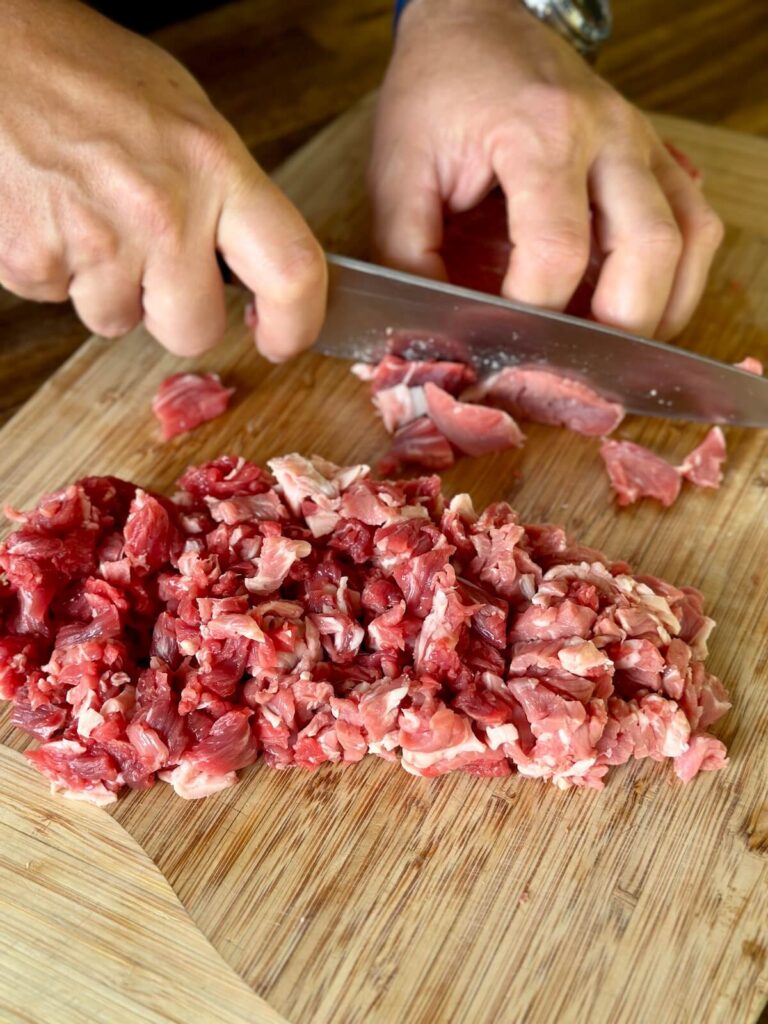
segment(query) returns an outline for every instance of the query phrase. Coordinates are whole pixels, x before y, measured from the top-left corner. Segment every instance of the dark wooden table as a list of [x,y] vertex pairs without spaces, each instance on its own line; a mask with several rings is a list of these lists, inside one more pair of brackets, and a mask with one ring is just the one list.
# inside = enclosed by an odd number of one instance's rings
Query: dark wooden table
[[[311,135],[377,84],[386,66],[391,40],[391,0],[239,0],[158,31],[154,37],[193,71],[266,169],[273,168]],[[627,96],[645,109],[664,111],[749,132],[768,134],[768,23],[762,3],[749,0],[614,0],[615,33],[598,62],[598,69]],[[0,423],[6,420],[88,335],[69,307],[26,303],[0,290]]]

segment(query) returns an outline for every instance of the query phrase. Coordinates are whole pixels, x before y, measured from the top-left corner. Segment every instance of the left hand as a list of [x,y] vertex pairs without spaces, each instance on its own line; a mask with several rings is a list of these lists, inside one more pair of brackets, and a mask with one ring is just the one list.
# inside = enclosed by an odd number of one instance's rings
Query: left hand
[[401,17],[394,53],[380,95],[369,174],[374,216],[374,241],[382,262],[426,276],[446,277],[441,255],[444,210],[457,212],[473,208],[497,182],[506,194],[511,255],[501,293],[512,299],[557,310],[565,308],[583,276],[589,259],[591,218],[604,259],[590,309],[597,320],[646,335],[668,339],[684,328],[700,298],[724,228],[699,189],[669,154],[646,118],[607,84],[560,37],[513,0],[412,0]]

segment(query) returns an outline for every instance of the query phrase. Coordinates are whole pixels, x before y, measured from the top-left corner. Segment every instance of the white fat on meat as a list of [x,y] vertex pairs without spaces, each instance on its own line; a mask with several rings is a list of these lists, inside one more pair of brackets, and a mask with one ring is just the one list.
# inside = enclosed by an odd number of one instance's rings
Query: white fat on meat
[[102,782],[95,783],[83,789],[72,789],[61,783],[51,781],[50,789],[51,795],[60,795],[70,800],[79,801],[102,807],[115,803],[117,799],[117,794],[107,789]]
[[398,429],[427,414],[428,410],[425,394],[423,387],[410,387],[402,383],[389,388],[382,389],[373,395],[373,402],[383,422],[385,429],[392,434]]
[[264,539],[257,565],[257,575],[245,579],[245,588],[252,594],[271,593],[281,586],[295,562],[310,555],[313,548],[308,541],[294,540],[289,538],[268,536]]
[[176,794],[184,799],[201,799],[237,784],[238,777],[235,771],[214,774],[199,770],[193,764],[183,761],[173,770],[159,772],[158,776],[161,780],[171,784]]
[[289,508],[296,516],[300,515],[302,502],[307,498],[316,499],[323,498],[327,499],[338,498],[340,493],[339,483],[325,475],[308,459],[296,453],[272,459],[268,463],[269,467],[276,479]]
[[606,671],[613,672],[613,663],[607,655],[598,649],[592,641],[577,641],[568,643],[557,652],[558,659],[565,670],[575,675],[584,676],[597,672]]
[[477,521],[478,515],[474,507],[472,497],[466,492],[455,495],[451,500],[448,507],[449,511],[456,514],[469,523],[473,523]]

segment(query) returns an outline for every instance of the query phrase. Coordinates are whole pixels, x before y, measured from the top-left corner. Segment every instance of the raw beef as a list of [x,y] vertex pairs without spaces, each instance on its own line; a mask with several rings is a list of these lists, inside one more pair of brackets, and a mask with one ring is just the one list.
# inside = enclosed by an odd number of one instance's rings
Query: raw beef
[[447,439],[428,417],[424,416],[409,423],[396,431],[389,449],[376,467],[383,476],[401,472],[405,467],[416,466],[438,471],[450,468],[455,460],[452,447]]
[[508,367],[485,379],[461,395],[464,400],[485,402],[504,409],[515,417],[555,426],[561,426],[586,435],[604,436],[613,432],[623,419],[625,409],[619,404],[605,399],[587,385],[547,369],[536,367]]
[[725,440],[722,430],[716,426],[709,431],[703,442],[690,453],[679,468],[680,474],[693,484],[701,487],[718,488],[722,481],[722,466],[726,457],[726,449]]
[[420,360],[410,361],[396,354],[389,353],[377,364],[358,363],[353,365],[352,370],[360,379],[371,383],[371,391],[375,393],[401,385],[411,388],[423,387],[428,382],[435,384],[451,394],[458,395],[462,390],[476,381],[476,376],[471,366],[464,363],[452,361]]
[[524,437],[514,421],[506,412],[457,400],[435,384],[427,383],[424,388],[428,415],[437,428],[454,446],[467,455],[477,456],[522,445]]
[[177,373],[163,381],[152,402],[152,409],[161,426],[162,440],[168,440],[178,435],[191,431],[203,423],[218,417],[225,411],[234,392],[234,388],[225,387],[216,373],[201,375],[190,373]]
[[601,452],[612,486],[617,494],[619,505],[626,506],[643,497],[657,498],[665,507],[671,506],[679,495],[683,478],[697,486],[707,488],[718,488],[722,481],[722,467],[726,457],[725,439],[721,427],[713,427],[701,443],[688,455],[680,466],[676,467],[649,449],[630,441],[603,441]]
[[[271,472],[228,455],[185,472],[173,501],[113,478],[87,478],[43,499],[32,513],[12,512],[17,528],[0,547],[0,696],[14,702],[13,723],[40,742],[27,758],[67,797],[107,805],[126,787],[141,790],[166,781],[183,798],[205,797],[230,786],[261,755],[270,767],[314,769],[327,762],[354,764],[369,752],[424,777],[459,770],[486,778],[518,774],[569,786],[600,788],[609,769],[633,757],[672,758],[680,779],[726,766],[725,747],[707,729],[730,707],[724,686],[705,667],[710,628],[698,591],[632,573],[630,567],[573,542],[558,527],[525,525],[504,502],[477,514],[467,494],[445,503],[437,478],[374,482],[365,466],[337,467],[323,458],[292,455],[271,460]],[[423,444],[439,445],[429,421],[416,420],[402,430],[424,431]]]
[[[604,398],[584,383],[542,367],[508,367],[477,383],[472,367],[453,360],[408,360],[392,352],[375,365],[358,363],[351,370],[371,387],[373,403],[387,431],[396,437],[379,465],[384,473],[396,473],[411,465],[441,471],[454,463],[454,453],[476,456],[521,446],[525,439],[512,416],[564,427],[592,437],[609,435],[620,423],[625,413],[621,405]],[[405,351],[409,347],[404,334],[396,342]]]
[[391,433],[419,418],[425,416],[427,412],[427,406],[424,387],[410,387],[402,383],[397,385],[377,391],[373,395],[373,403],[382,419],[386,430]]
[[606,466],[612,486],[617,494],[619,505],[626,506],[643,497],[654,497],[666,507],[671,506],[678,497],[681,487],[681,476],[676,468],[647,448],[630,441],[605,440],[601,445],[600,452]]
[[456,396],[477,380],[472,368],[457,361],[423,360],[409,361],[396,354],[388,354],[376,366],[363,363],[353,365],[352,372],[371,385],[373,403],[387,431],[395,436],[390,448],[378,465],[383,473],[396,473],[409,466],[440,470],[450,467],[455,460],[454,450],[465,454],[478,455],[520,446],[525,439],[513,419],[505,411],[457,400]]

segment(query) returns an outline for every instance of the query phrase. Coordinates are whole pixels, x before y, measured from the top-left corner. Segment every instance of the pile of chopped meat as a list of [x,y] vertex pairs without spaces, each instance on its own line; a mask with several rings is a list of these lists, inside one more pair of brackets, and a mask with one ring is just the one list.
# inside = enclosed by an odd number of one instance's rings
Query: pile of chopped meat
[[0,547],[0,696],[14,702],[12,721],[41,742],[27,757],[65,796],[106,804],[123,788],[146,789],[161,778],[183,798],[202,797],[229,786],[260,755],[274,768],[358,762],[369,752],[425,777],[458,770],[481,776],[521,775],[550,780],[556,785],[600,788],[609,769],[634,758],[671,759],[681,780],[726,766],[725,747],[706,730],[730,707],[724,686],[704,666],[712,620],[704,615],[699,592],[633,573],[629,566],[574,542],[554,525],[524,525],[508,505],[498,502],[477,515],[467,494],[445,503],[437,476],[398,482],[372,480],[366,466],[338,467],[322,459],[290,455],[270,461],[270,471],[228,456],[187,470],[172,501],[115,478],[89,477],[43,499],[32,513],[8,512],[19,526]]

